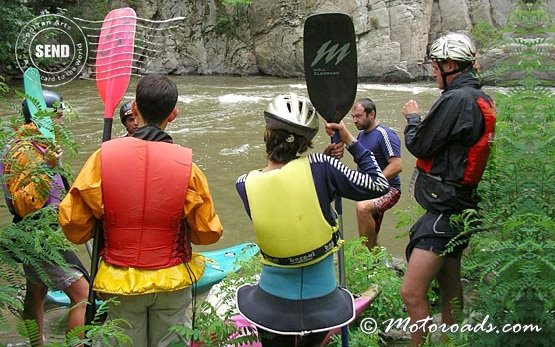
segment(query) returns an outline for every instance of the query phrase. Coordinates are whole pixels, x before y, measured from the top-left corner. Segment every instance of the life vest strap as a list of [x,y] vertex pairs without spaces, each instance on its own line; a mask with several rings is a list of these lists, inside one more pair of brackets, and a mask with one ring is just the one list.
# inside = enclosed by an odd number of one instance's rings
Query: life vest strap
[[332,238],[326,243],[320,247],[311,251],[301,254],[289,257],[285,257],[281,258],[273,257],[269,255],[261,250],[262,256],[268,261],[275,264],[285,266],[289,266],[298,265],[302,264],[307,263],[324,255],[330,251],[333,247],[337,246],[340,239],[340,235],[337,231],[332,234]]

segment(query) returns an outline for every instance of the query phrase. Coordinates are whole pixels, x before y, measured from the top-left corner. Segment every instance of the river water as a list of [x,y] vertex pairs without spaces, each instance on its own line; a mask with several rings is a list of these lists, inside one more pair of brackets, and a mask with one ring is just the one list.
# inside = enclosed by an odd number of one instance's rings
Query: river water
[[[178,103],[179,117],[166,128],[175,142],[192,148],[195,161],[206,174],[216,207],[224,228],[224,235],[217,245],[195,247],[199,250],[207,250],[255,240],[249,220],[244,212],[242,204],[236,193],[234,183],[238,176],[253,169],[263,167],[265,163],[263,136],[264,123],[263,112],[268,102],[277,94],[292,92],[307,96],[306,85],[303,79],[282,79],[266,77],[192,76],[171,77],[178,85],[179,95]],[[98,148],[102,135],[102,124],[103,105],[98,95],[94,81],[75,80],[56,89],[80,116],[69,125],[79,145],[78,155],[73,158],[64,158],[77,172],[91,152]],[[433,83],[394,85],[359,83],[357,97],[371,97],[376,103],[379,122],[394,129],[401,138],[405,122],[400,112],[403,103],[412,98],[416,99],[425,112],[440,93]],[[406,243],[405,229],[396,229],[397,216],[392,211],[402,209],[414,203],[407,191],[408,183],[415,160],[402,145],[402,157],[404,169],[401,175],[402,183],[402,196],[395,208],[387,212],[378,241],[396,256],[402,257]],[[347,240],[357,236],[354,203],[344,200],[344,233]],[[330,140],[321,128],[314,142],[314,151],[321,151]],[[0,114],[5,117],[13,113],[12,109],[17,104],[15,99],[9,97],[8,102],[0,106]],[[114,118],[113,137],[121,135],[124,131],[117,113]],[[138,79],[133,78],[124,99],[131,100]],[[345,117],[346,123],[353,133],[357,131],[349,114]],[[133,179],[133,172],[121,172],[121,180]],[[343,161],[350,166],[355,167],[350,155],[346,152]],[[0,222],[8,222],[9,217],[3,208]],[[13,89],[21,89],[21,85],[13,85]]]
[[[206,174],[216,207],[224,228],[222,239],[215,245],[193,247],[198,251],[209,250],[249,241],[255,241],[250,222],[243,209],[242,203],[236,193],[234,184],[237,177],[253,169],[262,168],[265,164],[263,137],[264,122],[263,112],[267,104],[275,95],[292,92],[307,96],[306,85],[303,79],[281,79],[269,77],[187,76],[172,77],[179,89],[178,109],[179,117],[166,128],[175,142],[193,149],[194,160]],[[98,148],[102,137],[103,119],[103,105],[98,95],[94,81],[75,80],[56,89],[80,116],[68,125],[79,145],[77,157],[65,157],[63,161],[70,162],[76,173],[91,153]],[[357,97],[370,97],[376,102],[379,122],[394,129],[401,137],[405,122],[400,112],[402,106],[409,98],[415,98],[425,113],[440,93],[433,83],[394,85],[359,83]],[[398,218],[393,211],[405,209],[414,203],[407,189],[415,159],[407,152],[402,142],[402,158],[404,170],[401,174],[402,184],[402,196],[398,204],[386,214],[379,237],[379,243],[387,248],[395,256],[404,257],[404,249],[407,242],[407,227],[400,229],[395,228]],[[358,236],[353,202],[343,199],[344,235],[347,240]],[[0,116],[5,117],[11,116],[21,103],[13,96],[8,96],[6,102],[0,105]],[[330,140],[321,128],[314,142],[314,151],[321,151]],[[113,137],[119,136],[125,132],[116,112],[113,129]],[[0,334],[0,341],[13,342],[20,341],[16,334]],[[11,219],[6,209],[0,209],[0,224],[8,223]],[[131,100],[138,78],[131,81],[125,100]],[[46,317],[48,330],[58,313],[51,310]],[[355,167],[350,154],[346,152],[342,161],[351,167]],[[354,135],[356,131],[349,114],[344,119]],[[133,172],[121,172],[121,181],[133,179]],[[82,246],[80,255],[85,263],[90,261]],[[21,85],[16,84],[10,88],[21,90]]]

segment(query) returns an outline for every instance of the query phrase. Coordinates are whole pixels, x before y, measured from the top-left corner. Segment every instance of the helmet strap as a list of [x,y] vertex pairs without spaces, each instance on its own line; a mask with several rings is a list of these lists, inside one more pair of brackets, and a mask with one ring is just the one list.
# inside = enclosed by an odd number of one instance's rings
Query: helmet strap
[[442,90],[447,90],[447,81],[446,77],[454,73],[452,72],[444,72],[442,68],[442,64],[439,60],[437,65],[441,75],[443,86],[444,89]]
[[466,71],[468,68],[472,66],[471,64],[459,63],[458,64],[458,68],[454,70],[449,72],[445,72],[443,71],[441,62],[438,62],[438,67],[440,71],[444,88],[444,91],[448,89],[447,82],[447,76],[449,76],[457,73]]

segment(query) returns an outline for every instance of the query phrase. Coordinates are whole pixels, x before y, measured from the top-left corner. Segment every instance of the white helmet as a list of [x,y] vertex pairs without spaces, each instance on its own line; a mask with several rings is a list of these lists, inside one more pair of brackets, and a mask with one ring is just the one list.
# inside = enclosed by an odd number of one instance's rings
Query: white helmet
[[288,131],[295,134],[303,136],[310,140],[317,134],[319,124],[317,112],[310,102],[307,98],[291,93],[287,95],[279,95],[274,98],[267,107],[264,113],[267,126],[271,129],[279,129]]
[[449,59],[456,61],[472,63],[476,60],[476,49],[473,43],[466,35],[457,33],[450,33],[435,40],[430,47],[429,58],[432,60],[436,60],[440,61]]

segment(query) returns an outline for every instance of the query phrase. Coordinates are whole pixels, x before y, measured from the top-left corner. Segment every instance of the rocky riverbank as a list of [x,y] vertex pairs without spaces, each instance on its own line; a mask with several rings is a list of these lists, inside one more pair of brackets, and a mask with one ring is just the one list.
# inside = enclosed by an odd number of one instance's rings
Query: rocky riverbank
[[[451,31],[470,33],[476,24],[498,27],[506,23],[513,4],[508,0],[360,0],[356,1],[348,0],[255,0],[249,5],[239,7],[222,5],[220,1],[173,0],[169,1],[139,0],[135,2],[138,16],[149,19],[165,19],[178,16],[185,18],[170,38],[165,39],[166,49],[157,52],[149,58],[145,67],[147,71],[175,74],[204,74],[269,75],[283,77],[297,77],[303,75],[302,37],[304,20],[311,14],[325,12],[345,12],[353,18],[357,40],[359,78],[376,81],[403,82],[428,79],[430,75],[430,64],[425,60],[428,44],[443,33]],[[483,69],[489,69],[504,53],[497,50],[480,58]]]

